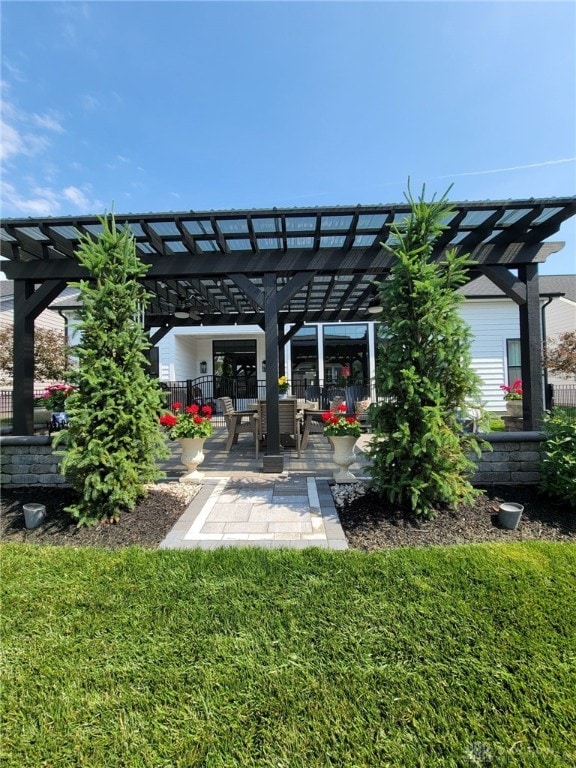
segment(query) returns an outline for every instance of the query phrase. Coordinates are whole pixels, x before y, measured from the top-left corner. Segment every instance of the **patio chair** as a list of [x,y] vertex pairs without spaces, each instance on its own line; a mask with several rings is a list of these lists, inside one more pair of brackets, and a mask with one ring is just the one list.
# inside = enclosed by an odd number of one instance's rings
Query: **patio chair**
[[[297,399],[287,399],[285,400],[279,400],[279,431],[281,437],[288,435],[294,437],[298,457],[300,457],[301,445],[301,432],[302,418],[298,411]],[[257,424],[257,456],[259,443],[266,436],[267,428],[267,405],[266,401],[258,401]]]
[[217,399],[221,406],[228,432],[228,437],[225,449],[228,453],[233,445],[237,444],[239,434],[249,433],[253,435],[256,445],[256,457],[258,457],[258,444],[256,412],[252,410],[250,411],[236,411],[230,397],[221,397]]
[[348,413],[355,414],[360,410],[357,405],[359,403],[368,401],[370,396],[370,391],[368,386],[361,384],[354,384],[346,387],[345,393],[345,397]]

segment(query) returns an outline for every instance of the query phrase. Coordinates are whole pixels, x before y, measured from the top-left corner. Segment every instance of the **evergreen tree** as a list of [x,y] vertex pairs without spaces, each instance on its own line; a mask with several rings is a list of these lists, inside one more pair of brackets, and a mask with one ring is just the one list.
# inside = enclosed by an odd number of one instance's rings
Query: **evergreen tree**
[[424,202],[424,188],[421,197],[415,201],[409,191],[406,196],[411,208],[411,215],[397,226],[392,226],[395,260],[389,278],[379,284],[379,295],[386,312],[386,324],[379,327],[376,386],[383,401],[372,409],[374,438],[370,450],[372,483],[376,490],[391,502],[404,504],[419,516],[431,518],[439,505],[471,501],[477,493],[468,480],[476,465],[467,456],[471,449],[479,453],[478,443],[474,437],[463,432],[459,418],[470,404],[479,402],[479,380],[471,368],[470,342],[472,334],[457,310],[463,298],[455,290],[467,281],[467,257],[452,249],[446,252],[441,263],[432,259],[434,244],[445,228],[444,223],[453,212],[444,195],[439,201]]
[[122,512],[134,509],[138,500],[146,495],[145,484],[162,476],[155,463],[168,453],[158,420],[163,407],[163,395],[159,386],[147,373],[148,363],[145,353],[150,345],[138,318],[150,297],[139,281],[149,268],[138,259],[133,236],[128,227],[118,232],[113,216],[101,218],[103,231],[96,242],[88,235],[82,237],[78,255],[79,263],[87,269],[92,279],[72,284],[80,290],[81,305],[80,318],[81,343],[74,350],[78,358],[78,369],[73,378],[77,391],[68,398],[67,411],[71,414],[69,429],[57,436],[66,442],[62,470],[82,498],[66,510],[82,525],[91,525],[101,521],[118,521]]

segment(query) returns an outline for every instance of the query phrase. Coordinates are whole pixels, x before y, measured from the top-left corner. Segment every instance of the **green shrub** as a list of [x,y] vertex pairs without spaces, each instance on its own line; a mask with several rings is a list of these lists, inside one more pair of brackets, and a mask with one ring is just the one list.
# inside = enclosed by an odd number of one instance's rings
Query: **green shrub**
[[493,414],[489,414],[489,432],[505,431],[505,423],[503,419],[497,415]]
[[543,445],[544,453],[541,463],[541,489],[551,496],[576,506],[576,422],[572,419],[571,414],[559,409],[552,415],[546,415],[544,424],[545,440]]

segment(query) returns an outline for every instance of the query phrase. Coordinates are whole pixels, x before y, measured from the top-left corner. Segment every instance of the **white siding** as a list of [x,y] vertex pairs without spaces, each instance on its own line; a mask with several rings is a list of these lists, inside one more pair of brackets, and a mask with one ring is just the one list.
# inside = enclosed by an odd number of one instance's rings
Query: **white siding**
[[265,351],[265,340],[263,331],[258,326],[201,326],[195,327],[174,329],[161,340],[158,345],[159,355],[159,378],[164,381],[193,379],[201,376],[200,363],[204,360],[207,364],[207,374],[213,374],[212,346],[214,338],[237,339],[255,339],[257,351],[257,369],[259,378],[263,378],[262,367]]
[[465,302],[461,309],[461,316],[470,325],[474,338],[471,348],[473,369],[482,377],[482,401],[484,406],[492,411],[505,411],[505,405],[499,385],[506,383],[506,339],[520,337],[518,308],[512,301],[502,300],[474,300]]

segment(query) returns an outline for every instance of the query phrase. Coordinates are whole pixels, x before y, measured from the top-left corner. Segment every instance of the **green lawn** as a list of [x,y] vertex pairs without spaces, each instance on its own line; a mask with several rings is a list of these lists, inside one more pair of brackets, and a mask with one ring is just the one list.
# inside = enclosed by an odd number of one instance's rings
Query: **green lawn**
[[576,547],[569,544],[529,543],[398,550],[382,553],[242,550],[198,551],[93,550],[9,545],[2,546],[2,765],[7,768],[76,767],[136,768],[247,767],[293,768],[383,766],[541,766],[548,768],[576,765],[576,668],[575,659]]

